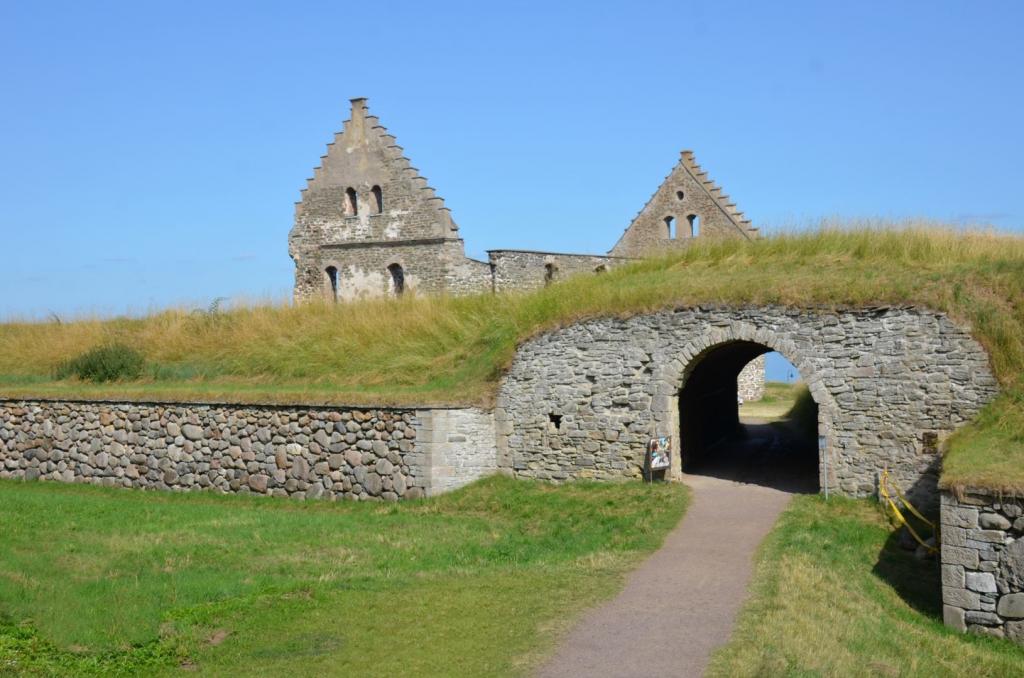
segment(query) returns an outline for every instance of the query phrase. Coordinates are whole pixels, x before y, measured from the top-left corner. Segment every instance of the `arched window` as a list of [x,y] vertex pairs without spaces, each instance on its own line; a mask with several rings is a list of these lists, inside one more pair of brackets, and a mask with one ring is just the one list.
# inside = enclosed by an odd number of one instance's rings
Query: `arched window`
[[674,216],[668,216],[663,219],[666,225],[667,232],[667,236],[670,240],[676,237],[675,218]]
[[550,285],[556,278],[558,272],[558,268],[556,264],[552,263],[546,263],[545,266],[545,275],[544,280],[545,286]]
[[604,264],[600,264],[594,269],[594,273],[597,274],[602,274],[607,272],[607,266]]
[[404,292],[404,271],[402,266],[396,262],[388,266],[388,270],[391,275],[393,284],[393,288],[395,296],[401,296]]
[[346,189],[347,205],[347,211],[349,216],[354,216],[358,214],[358,199],[357,194],[354,188],[350,187]]
[[328,266],[325,271],[330,285],[332,301],[338,302],[338,287],[339,281],[337,268],[333,266]]
[[690,227],[690,236],[695,237],[699,236],[700,230],[700,219],[699,215],[692,214],[687,217]]
[[376,185],[372,187],[371,192],[373,197],[375,214],[381,214],[383,211],[383,202],[382,191],[380,187]]
[[682,201],[684,198],[684,192],[680,190],[676,192],[676,194],[677,200]]

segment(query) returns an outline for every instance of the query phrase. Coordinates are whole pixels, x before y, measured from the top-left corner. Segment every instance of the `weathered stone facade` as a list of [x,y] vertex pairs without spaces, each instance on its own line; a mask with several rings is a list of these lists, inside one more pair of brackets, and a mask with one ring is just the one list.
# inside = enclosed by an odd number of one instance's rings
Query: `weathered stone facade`
[[[883,308],[868,310],[801,310],[778,307],[752,308],[691,308],[630,318],[594,320],[545,334],[522,345],[501,388],[495,412],[499,466],[510,466],[519,476],[549,479],[639,477],[648,438],[671,435],[680,450],[679,397],[696,368],[724,350],[731,356],[721,371],[720,408],[735,410],[736,378],[742,366],[759,353],[777,350],[797,367],[819,408],[819,432],[826,444],[819,462],[819,486],[852,496],[868,496],[876,493],[876,475],[885,467],[914,500],[935,504],[940,441],[974,416],[996,393],[996,384],[984,349],[964,330],[939,313],[913,308]],[[678,454],[670,476],[680,472]]]
[[[459,294],[524,291],[540,288],[573,274],[599,274],[622,261],[683,246],[695,237],[756,237],[757,232],[694,160],[692,152],[684,151],[679,163],[647,203],[608,256],[554,253],[518,250],[490,250],[488,263],[467,258],[457,227],[443,201],[411,165],[393,136],[368,111],[365,98],[352,99],[351,115],[335,138],[296,206],[295,221],[289,236],[289,252],[296,266],[294,296],[297,301],[320,299],[343,301],[364,297],[395,296],[411,291],[422,294]],[[763,390],[764,371],[757,375],[751,369],[744,378],[748,401]],[[669,233],[668,220],[682,225],[678,233]],[[700,221],[700,234],[694,231]]]
[[683,151],[679,162],[639,213],[610,252],[614,256],[634,258],[685,247],[696,238],[741,238],[753,239],[758,237],[758,232],[700,166],[696,162],[692,151]]
[[597,255],[566,254],[520,250],[493,250],[488,252],[492,273],[494,290],[498,292],[535,290],[573,275],[582,274],[600,274],[627,260]]
[[352,99],[351,116],[328,149],[296,207],[295,223],[289,236],[289,252],[296,265],[295,296],[297,300],[328,298],[346,300],[366,296],[383,296],[419,288],[428,293],[450,292],[455,293],[480,292],[490,290],[489,265],[466,258],[458,229],[442,199],[411,164],[393,138],[367,110],[365,99]]
[[940,517],[943,615],[946,625],[956,629],[1007,638],[1024,645],[1024,498],[1010,495],[998,495],[990,491],[968,490],[958,495],[944,489],[942,493]]
[[306,408],[226,405],[0,401],[0,478],[39,479],[170,490],[208,490],[312,498],[386,500],[417,497],[452,489],[495,471],[493,420],[488,412],[458,410],[354,408]]
[[488,263],[467,258],[449,209],[404,155],[393,137],[367,109],[365,98],[352,99],[351,115],[328,148],[296,207],[295,222],[289,237],[289,252],[296,265],[294,296],[298,300],[324,299],[349,300],[362,297],[393,296],[408,290],[428,294],[460,294],[531,290],[568,275],[603,272],[619,261],[682,247],[697,237],[757,237],[757,232],[694,160],[692,152],[684,151],[678,164],[639,213],[608,256],[554,253],[517,250],[490,250]]

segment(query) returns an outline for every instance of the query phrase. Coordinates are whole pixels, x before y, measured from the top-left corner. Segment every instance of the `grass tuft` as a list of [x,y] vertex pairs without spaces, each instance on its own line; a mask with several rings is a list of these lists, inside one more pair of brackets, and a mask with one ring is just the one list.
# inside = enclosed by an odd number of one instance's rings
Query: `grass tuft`
[[98,382],[107,382],[136,379],[141,375],[144,364],[144,357],[136,350],[119,342],[90,349],[81,355],[61,363],[55,370],[55,379],[64,380],[74,377],[85,381]]

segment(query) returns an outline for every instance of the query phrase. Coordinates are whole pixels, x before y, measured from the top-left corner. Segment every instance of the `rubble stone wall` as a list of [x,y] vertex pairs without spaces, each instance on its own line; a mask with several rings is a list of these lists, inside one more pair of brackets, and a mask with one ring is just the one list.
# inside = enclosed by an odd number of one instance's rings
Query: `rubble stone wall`
[[[5,401],[0,402],[0,478],[38,479],[169,490],[210,490],[310,498],[389,500],[418,497],[461,486],[494,469],[493,421],[477,413],[462,417],[454,410],[354,408],[318,408],[234,405]],[[446,429],[447,421],[455,421],[457,434],[438,443],[433,432]],[[432,483],[435,464],[443,465],[448,472],[436,488]]]

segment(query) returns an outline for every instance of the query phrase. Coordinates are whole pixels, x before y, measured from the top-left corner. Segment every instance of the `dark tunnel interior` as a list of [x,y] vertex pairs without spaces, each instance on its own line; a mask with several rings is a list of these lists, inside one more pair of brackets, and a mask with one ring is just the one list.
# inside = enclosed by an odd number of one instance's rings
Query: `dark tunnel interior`
[[717,476],[757,484],[776,486],[793,491],[817,492],[818,487],[817,420],[816,406],[806,421],[799,422],[786,419],[775,421],[741,421],[738,400],[737,376],[750,361],[771,350],[762,344],[736,340],[712,349],[701,357],[689,375],[679,395],[679,414],[681,451],[684,473]]

